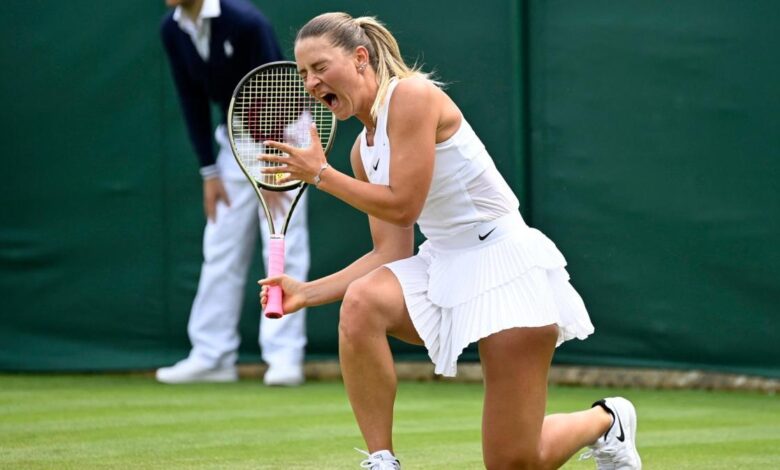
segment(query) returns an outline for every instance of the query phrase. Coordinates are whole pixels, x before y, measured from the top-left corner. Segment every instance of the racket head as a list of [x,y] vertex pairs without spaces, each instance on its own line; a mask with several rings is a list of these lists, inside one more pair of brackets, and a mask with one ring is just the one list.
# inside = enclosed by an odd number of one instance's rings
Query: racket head
[[281,182],[284,174],[265,174],[260,171],[265,167],[280,165],[276,163],[257,160],[262,153],[286,156],[285,152],[263,145],[265,140],[272,140],[299,148],[308,147],[311,143],[309,126],[312,122],[316,124],[323,148],[327,154],[332,144],[337,122],[334,114],[321,102],[308,93],[298,72],[296,63],[291,61],[279,61],[265,64],[249,72],[237,85],[230,102],[227,117],[228,136],[235,157],[239,165],[248,178],[261,188],[274,191],[287,191],[303,185],[300,180]]

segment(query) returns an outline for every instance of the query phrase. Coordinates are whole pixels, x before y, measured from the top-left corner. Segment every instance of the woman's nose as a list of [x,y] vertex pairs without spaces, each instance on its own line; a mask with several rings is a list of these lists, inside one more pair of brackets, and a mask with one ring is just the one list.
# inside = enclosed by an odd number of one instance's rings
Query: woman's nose
[[319,82],[319,80],[316,76],[310,75],[308,75],[305,80],[304,83],[305,88],[311,93],[313,94],[316,86]]

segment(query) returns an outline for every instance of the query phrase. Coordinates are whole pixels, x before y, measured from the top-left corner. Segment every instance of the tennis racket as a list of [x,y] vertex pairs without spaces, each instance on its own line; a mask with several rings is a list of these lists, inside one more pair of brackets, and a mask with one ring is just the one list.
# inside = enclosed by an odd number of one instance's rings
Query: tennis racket
[[[278,163],[260,161],[258,157],[263,153],[285,156],[283,152],[263,145],[264,140],[272,140],[299,148],[308,147],[311,143],[310,125],[315,122],[325,153],[329,151],[335,135],[336,119],[332,112],[322,103],[307,93],[295,63],[287,60],[265,64],[249,72],[237,85],[230,101],[227,116],[228,137],[234,155],[243,172],[253,185],[266,217],[270,231],[268,270],[269,277],[283,274],[285,257],[284,238],[293,212],[308,184],[299,180],[283,181],[287,174],[264,174],[261,169],[270,166],[279,166]],[[272,191],[299,190],[286,214],[281,231],[276,230],[272,213],[260,189]],[[280,286],[269,286],[265,315],[270,318],[281,318],[284,314],[282,303],[282,290]]]

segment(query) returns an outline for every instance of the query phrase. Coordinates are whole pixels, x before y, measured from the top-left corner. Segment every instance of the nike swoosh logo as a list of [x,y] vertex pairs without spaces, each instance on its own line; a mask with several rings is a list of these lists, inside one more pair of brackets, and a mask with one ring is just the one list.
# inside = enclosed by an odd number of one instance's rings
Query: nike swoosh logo
[[620,442],[624,442],[625,438],[624,432],[621,421],[619,415],[616,414],[617,422],[618,420],[620,434],[616,437]]
[[373,166],[373,170],[376,171],[378,169],[379,161],[378,159],[377,161]]
[[478,235],[479,240],[482,241],[484,240],[494,232],[492,231],[495,231],[497,227],[492,228],[490,231],[483,235]]

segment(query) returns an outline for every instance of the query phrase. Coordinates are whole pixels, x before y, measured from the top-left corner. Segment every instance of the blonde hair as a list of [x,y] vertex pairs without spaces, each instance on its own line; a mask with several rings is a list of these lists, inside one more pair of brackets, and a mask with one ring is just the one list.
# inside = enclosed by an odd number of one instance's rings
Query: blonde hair
[[378,88],[377,95],[371,109],[371,115],[375,120],[379,108],[384,101],[390,82],[393,77],[403,78],[415,76],[420,76],[439,84],[430,78],[429,74],[422,72],[417,65],[408,66],[401,55],[397,41],[386,27],[374,17],[363,17],[353,18],[349,14],[341,12],[331,12],[322,14],[310,20],[297,33],[296,42],[309,37],[327,37],[333,46],[340,47],[348,51],[352,51],[359,46],[365,47],[369,55],[369,64],[376,73]]

